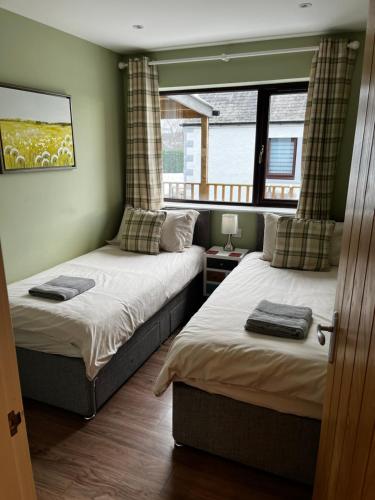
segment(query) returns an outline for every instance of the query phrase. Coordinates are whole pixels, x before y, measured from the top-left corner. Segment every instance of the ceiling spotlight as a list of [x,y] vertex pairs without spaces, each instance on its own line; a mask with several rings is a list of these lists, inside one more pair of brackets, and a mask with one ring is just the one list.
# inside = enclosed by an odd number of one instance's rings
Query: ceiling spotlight
[[299,7],[302,8],[307,8],[312,7],[312,3],[310,2],[303,2],[299,4]]
[[140,24],[136,24],[132,25],[133,28],[137,30],[140,30],[144,28],[144,26]]

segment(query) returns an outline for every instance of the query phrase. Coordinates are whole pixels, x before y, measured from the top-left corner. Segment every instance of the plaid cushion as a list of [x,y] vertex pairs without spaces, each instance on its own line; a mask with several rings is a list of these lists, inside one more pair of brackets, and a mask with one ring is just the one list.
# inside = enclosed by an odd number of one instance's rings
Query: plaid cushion
[[329,256],[331,236],[335,225],[335,221],[323,220],[301,219],[286,217],[280,217],[277,227],[276,240],[276,244],[271,265],[274,267],[298,269],[313,271],[324,271],[329,269]]
[[162,227],[167,213],[163,211],[149,211],[140,209],[128,208],[125,211],[125,219],[123,232],[120,237],[120,249],[128,251],[149,254],[158,254]]

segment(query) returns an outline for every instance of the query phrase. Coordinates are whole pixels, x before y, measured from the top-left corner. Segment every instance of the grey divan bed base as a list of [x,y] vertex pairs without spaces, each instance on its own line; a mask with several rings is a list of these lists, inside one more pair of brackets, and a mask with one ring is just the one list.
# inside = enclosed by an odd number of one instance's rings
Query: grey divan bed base
[[[290,479],[307,484],[313,484],[318,449],[321,424],[320,420],[283,413],[262,407],[238,401],[227,397],[206,392],[176,381],[173,385],[173,437],[176,443],[186,445]],[[262,214],[257,214],[256,220],[257,228],[256,250],[261,251],[263,244],[264,219]]]
[[239,401],[227,397],[206,392],[176,381],[173,385],[173,437],[176,443],[186,445],[290,479],[307,484],[313,484],[320,432],[320,420],[283,413]]
[[77,413],[87,418],[95,416],[96,412],[111,396],[148,358],[168,337],[171,333],[192,315],[201,306],[202,286],[203,288],[201,273],[186,287],[151,318],[141,326],[100,371],[97,377],[92,381],[88,380],[85,371],[85,365],[82,359],[46,353],[17,347],[17,354],[22,393],[24,397],[36,400]]
[[[203,299],[203,278],[201,272],[180,292],[166,304],[151,318],[135,331],[133,335],[101,370],[93,381],[87,380],[83,359],[45,353],[17,347],[17,357],[22,393],[23,397],[32,399],[71,411],[87,418],[93,418],[97,411],[113,394],[147,359],[167,338],[174,331],[191,317],[201,306]],[[200,210],[200,215],[197,221],[194,232],[194,244],[208,248],[210,235],[210,210]]]

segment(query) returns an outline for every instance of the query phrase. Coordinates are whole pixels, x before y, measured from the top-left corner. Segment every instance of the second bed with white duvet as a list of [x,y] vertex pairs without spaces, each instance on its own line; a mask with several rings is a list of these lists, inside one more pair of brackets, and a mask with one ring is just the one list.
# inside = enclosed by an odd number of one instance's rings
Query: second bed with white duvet
[[[328,347],[319,345],[315,332],[318,323],[330,324],[333,312],[336,286],[337,267],[332,267],[329,272],[320,273],[272,268],[269,263],[260,259],[260,253],[251,253],[243,261],[214,292],[174,341],[155,386],[155,393],[160,396],[172,381],[179,381],[210,393],[223,395],[234,399],[281,412],[317,419],[321,419],[328,357]],[[250,313],[262,299],[285,304],[312,307],[313,321],[306,340],[295,340],[257,334],[246,331],[244,326]]]

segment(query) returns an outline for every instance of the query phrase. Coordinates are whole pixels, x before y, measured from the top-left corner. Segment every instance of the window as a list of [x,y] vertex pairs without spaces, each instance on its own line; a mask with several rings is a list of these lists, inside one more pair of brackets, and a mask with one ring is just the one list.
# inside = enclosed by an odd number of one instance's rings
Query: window
[[296,154],[298,138],[277,138],[275,137],[268,140],[268,150],[266,172],[266,177],[269,179],[294,179],[295,175]]
[[202,90],[185,92],[161,93],[161,122],[163,147],[164,199],[218,203],[246,204],[264,206],[296,206],[300,189],[303,124],[306,105],[307,83],[300,83],[228,89]]

